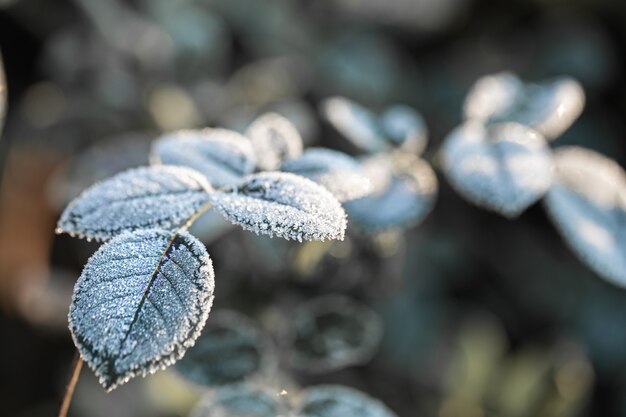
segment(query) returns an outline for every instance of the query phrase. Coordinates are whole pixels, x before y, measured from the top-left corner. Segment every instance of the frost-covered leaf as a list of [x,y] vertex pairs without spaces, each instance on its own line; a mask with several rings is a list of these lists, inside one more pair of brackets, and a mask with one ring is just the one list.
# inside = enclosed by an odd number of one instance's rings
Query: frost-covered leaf
[[189,167],[203,174],[213,186],[218,187],[230,185],[237,182],[244,176],[254,172],[256,161],[252,145],[248,139],[236,132],[224,129],[205,129],[201,130],[185,130],[164,135],[153,143],[151,158],[155,164],[159,163],[173,165],[179,165]]
[[487,127],[477,122],[467,122],[452,132],[446,139],[441,150],[443,170],[451,184],[461,195],[475,204],[497,212],[508,217],[516,217],[532,204],[542,197],[550,185],[552,164],[550,152],[544,139],[539,133],[525,126],[514,123],[497,124]]
[[241,383],[245,381],[251,381],[274,371],[276,367],[276,358],[271,340],[258,329],[256,325],[244,316],[230,311],[220,311],[212,314],[211,319],[196,342],[195,346],[187,352],[186,356],[176,364],[175,369],[188,380],[198,385],[212,387]]
[[7,102],[7,91],[6,80],[4,70],[2,56],[0,52],[0,135],[1,137],[2,129],[4,124],[4,120],[6,112]]
[[375,153],[383,151],[389,148],[382,131],[378,123],[378,119],[376,115],[358,104],[346,98],[340,97],[333,97],[325,100],[321,103],[320,110],[323,117],[336,129],[356,146],[360,149],[371,153]]
[[151,228],[175,229],[183,225],[203,206],[208,203],[210,187],[202,175],[188,168],[162,165],[128,170],[96,184],[86,190],[69,205],[62,214],[58,224],[57,232],[63,232],[89,239],[105,240],[123,232]]
[[380,401],[354,389],[338,385],[321,385],[306,389],[301,394],[299,412],[297,413],[298,417],[346,417],[350,416],[369,417],[396,417],[396,415]]
[[282,160],[298,157],[302,152],[303,143],[299,133],[295,126],[286,118],[276,113],[267,113],[254,120],[252,124],[247,128],[246,134],[249,138],[256,154],[258,167],[262,170],[276,170],[280,165]]
[[281,167],[282,171],[294,173],[310,179],[324,186],[340,201],[346,201],[366,196],[370,191],[370,181],[363,173],[359,163],[348,155],[341,152],[323,148],[308,148],[300,157],[285,161]]
[[403,105],[394,105],[386,109],[380,116],[380,123],[389,141],[396,146],[399,146],[408,151],[420,155],[426,147],[428,134],[425,122],[421,115],[411,107]]
[[550,217],[566,242],[585,264],[602,277],[619,286],[626,287],[626,215],[626,173],[615,161],[590,150],[573,146],[556,149],[554,156],[555,171],[553,184],[545,197],[545,205]]
[[275,172],[265,172],[248,176],[237,186],[227,191],[217,191],[211,194],[211,202],[215,208],[231,222],[256,233],[301,241],[308,240],[343,239],[346,226],[346,215],[340,204],[328,190],[310,180],[294,174]]
[[255,388],[245,385],[239,385],[235,386],[221,388],[213,393],[207,393],[198,403],[191,412],[190,417],[276,417],[281,415],[281,407],[276,394],[262,388]]
[[508,122],[517,122],[528,126],[534,129],[550,140],[560,136],[578,117],[582,112],[585,102],[584,92],[580,84],[572,78],[562,77],[536,84],[525,84],[514,75],[507,72],[484,77],[478,80],[469,92],[464,105],[464,112],[467,119],[489,123]]
[[342,296],[328,296],[315,299],[299,306],[294,313],[292,323],[294,338],[290,356],[290,363],[292,367],[300,371],[310,373],[320,373],[333,371],[347,367],[368,362],[376,352],[382,336],[382,322],[376,313],[367,307]]
[[409,227],[420,223],[432,209],[436,198],[438,185],[435,173],[427,162],[413,155],[407,154],[398,155],[379,155],[368,159],[364,162],[364,166],[374,187],[374,192],[363,198],[347,202],[344,206],[351,222],[361,229],[368,231],[379,231],[384,229]]
[[96,374],[104,387],[109,391],[137,375],[144,376],[171,365],[193,344],[205,323],[213,300],[214,275],[211,261],[203,245],[186,232],[175,233],[159,229],[149,229],[119,235],[103,245],[88,261],[75,287],[69,314],[69,326],[75,343],[82,357]]

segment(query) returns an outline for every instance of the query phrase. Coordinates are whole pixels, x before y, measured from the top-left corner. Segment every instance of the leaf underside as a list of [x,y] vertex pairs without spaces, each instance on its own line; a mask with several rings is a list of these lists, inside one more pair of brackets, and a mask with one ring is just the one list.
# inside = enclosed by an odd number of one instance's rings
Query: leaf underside
[[69,326],[75,343],[82,357],[98,377],[101,384],[109,391],[137,375],[144,376],[169,366],[183,355],[186,349],[192,345],[205,324],[213,299],[214,275],[211,261],[203,245],[186,232],[176,233],[158,229],[151,229],[122,234],[105,243],[88,261],[75,287],[69,314]]
[[346,226],[346,215],[340,204],[332,194],[321,186],[303,177],[288,173],[266,172],[252,175],[246,178],[235,188],[229,191],[217,191],[211,194],[211,202],[214,208],[231,222],[253,232],[300,241],[307,240],[343,239]]
[[251,142],[258,160],[257,165],[262,170],[274,170],[279,168],[282,160],[298,157],[302,152],[303,146],[302,139],[296,127],[286,118],[276,113],[267,113],[254,120],[245,133],[249,138]]
[[96,184],[87,189],[68,206],[62,214],[58,224],[57,232],[63,232],[88,239],[105,240],[126,231],[154,228],[173,230],[183,225],[203,206],[208,203],[210,186],[200,174],[187,168],[170,166],[153,166],[128,170]]
[[371,417],[396,417],[396,414],[389,409],[380,401],[352,388],[336,385],[322,385],[309,388],[301,393],[300,408],[297,414],[300,417],[344,417],[348,416]]

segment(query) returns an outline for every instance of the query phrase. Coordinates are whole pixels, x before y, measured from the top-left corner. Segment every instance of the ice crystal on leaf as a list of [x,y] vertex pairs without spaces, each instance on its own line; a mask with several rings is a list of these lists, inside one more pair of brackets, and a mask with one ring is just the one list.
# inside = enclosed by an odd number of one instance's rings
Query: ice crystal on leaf
[[540,134],[525,126],[514,123],[499,124],[486,127],[476,122],[468,122],[452,132],[446,139],[441,150],[443,170],[453,187],[467,199],[475,204],[497,212],[508,217],[516,217],[532,204],[542,197],[550,185],[552,163],[550,153],[545,140]]
[[218,191],[211,194],[211,202],[218,211],[233,223],[253,232],[300,241],[307,240],[343,239],[346,226],[346,215],[341,205],[329,191],[312,181],[294,174],[277,172],[265,172],[248,176],[238,185],[228,190]]
[[364,174],[358,161],[344,153],[323,148],[308,148],[300,157],[285,161],[281,167],[282,171],[289,172],[303,176],[312,180],[328,189],[339,201],[346,201],[363,197],[370,192],[370,181]]
[[418,112],[410,107],[403,105],[394,105],[387,108],[380,116],[380,123],[382,128],[390,142],[408,151],[419,155],[423,152],[427,144],[427,129],[423,118]]
[[295,158],[301,154],[303,146],[302,139],[296,127],[286,118],[276,113],[268,113],[256,119],[247,129],[246,134],[249,138],[251,142],[258,159],[258,167],[263,170],[274,170],[279,167],[283,159]]
[[169,166],[153,166],[128,170],[93,185],[70,203],[60,217],[57,231],[90,239],[105,240],[123,232],[141,229],[158,228],[172,230],[183,225],[204,205],[208,202],[211,188],[202,175],[188,168]]
[[231,387],[224,387],[214,392],[208,393],[201,399],[191,412],[190,417],[276,417],[282,415],[280,406],[276,394],[259,387],[251,387],[247,385],[239,385]]
[[626,226],[626,172],[614,161],[597,153],[583,148],[571,146],[556,149],[554,156],[555,171],[553,184],[545,197],[545,206],[553,222],[566,242],[579,257],[596,273],[616,285],[626,288],[626,257],[624,253]]
[[299,417],[345,417],[349,416],[370,417],[396,417],[396,415],[380,401],[354,389],[336,385],[321,385],[306,389],[301,394],[299,411],[296,415]]
[[151,158],[154,164],[158,163],[190,167],[203,174],[213,186],[220,187],[236,183],[244,176],[250,174],[254,171],[256,160],[251,142],[246,138],[233,130],[217,129],[187,130],[167,134],[156,140],[153,144]]
[[121,234],[103,245],[88,261],[75,287],[69,314],[69,326],[75,343],[82,357],[95,373],[108,391],[138,375],[144,376],[169,366],[183,355],[186,349],[193,345],[205,323],[213,300],[214,278],[212,263],[203,245],[195,238],[185,232],[177,233],[159,229],[149,229]]

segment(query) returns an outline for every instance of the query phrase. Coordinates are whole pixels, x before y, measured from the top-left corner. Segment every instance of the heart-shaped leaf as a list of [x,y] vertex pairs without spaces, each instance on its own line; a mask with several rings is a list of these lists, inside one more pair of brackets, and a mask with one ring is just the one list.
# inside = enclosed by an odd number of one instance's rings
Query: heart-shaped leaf
[[252,146],[248,139],[236,132],[224,129],[206,129],[202,130],[186,130],[167,134],[155,141],[152,147],[151,160],[156,164],[179,165],[189,167],[203,174],[212,185],[216,187],[231,185],[237,182],[244,176],[250,174],[254,171],[256,160]]
[[258,234],[263,234],[301,241],[308,240],[343,239],[346,226],[346,215],[340,204],[330,192],[321,186],[305,178],[290,173],[266,172],[252,175],[246,178],[236,187],[229,191],[217,191],[211,194],[211,203],[220,213],[233,223]]
[[186,356],[176,364],[175,369],[184,377],[193,383],[201,386],[214,387],[253,381],[271,373],[275,370],[277,363],[272,342],[256,325],[244,316],[233,311],[219,311],[211,314],[211,319],[196,342],[195,346],[187,352]]
[[626,256],[624,250],[626,243],[624,238],[626,230],[626,173],[616,162],[595,152],[583,148],[571,146],[556,149],[554,156],[555,171],[553,184],[545,197],[545,205],[550,216],[565,241],[580,258],[586,264],[600,276],[621,287],[626,287]]
[[172,230],[183,225],[208,202],[211,188],[202,175],[188,168],[169,166],[153,166],[128,170],[96,184],[87,189],[69,205],[62,214],[58,224],[57,233],[63,232],[89,239],[105,240],[123,232],[141,229],[158,228]]
[[411,107],[403,105],[394,105],[387,108],[380,116],[380,124],[388,139],[393,144],[418,155],[422,153],[426,147],[428,134],[425,122],[421,115]]
[[352,388],[336,385],[321,385],[306,389],[301,394],[298,417],[344,417],[348,416],[371,417],[396,417],[396,415],[380,401]]
[[221,388],[213,393],[206,394],[198,403],[191,412],[190,417],[274,417],[282,415],[280,402],[278,402],[276,393],[271,393],[262,388],[255,388],[245,385],[239,385],[235,386]]
[[281,170],[303,176],[312,180],[328,189],[339,201],[347,201],[362,197],[370,193],[370,183],[363,173],[359,163],[348,155],[341,152],[323,148],[308,148],[300,157],[286,161],[281,165]]
[[260,169],[265,170],[274,170],[280,167],[281,161],[285,159],[295,158],[302,153],[303,146],[302,139],[298,131],[292,123],[286,118],[276,113],[268,113],[256,119],[247,129],[246,134],[249,137],[257,157],[257,164]]
[[105,243],[89,260],[76,284],[69,314],[69,326],[75,343],[82,357],[96,374],[104,387],[109,391],[137,375],[143,376],[169,366],[182,356],[187,348],[192,346],[204,325],[213,301],[214,275],[211,261],[203,245],[186,232],[176,233],[158,229],[151,229],[122,234]]
[[303,372],[312,373],[319,373],[328,372],[368,362],[376,352],[382,335],[382,322],[376,313],[367,307],[342,296],[327,296],[315,299],[299,306],[294,313],[292,322],[294,338],[290,358],[290,363],[293,368]]
[[342,97],[333,97],[325,100],[321,103],[320,110],[322,115],[329,123],[358,148],[367,152],[374,153],[380,152],[389,148],[382,131],[379,125],[377,116],[369,110],[350,100]]
[[475,204],[494,211],[508,217],[516,217],[532,204],[542,197],[550,185],[552,164],[550,152],[544,139],[540,134],[525,126],[513,123],[498,124],[486,127],[476,122],[468,122],[455,130],[447,137],[441,150],[443,169],[452,186],[464,197]]
[[568,77],[562,77],[536,84],[525,84],[513,74],[505,72],[484,77],[478,80],[468,94],[464,107],[465,117],[471,120],[478,120],[486,123],[515,122],[526,125],[534,129],[550,140],[560,136],[579,116],[584,108],[585,100],[584,91],[578,82]]
[[413,155],[404,153],[395,155],[380,155],[367,159],[364,163],[366,173],[373,172],[369,176],[374,188],[374,192],[363,198],[347,202],[344,205],[351,222],[361,230],[373,232],[393,228],[403,228],[412,226],[421,222],[432,209],[436,198],[438,185],[435,173],[427,162]]

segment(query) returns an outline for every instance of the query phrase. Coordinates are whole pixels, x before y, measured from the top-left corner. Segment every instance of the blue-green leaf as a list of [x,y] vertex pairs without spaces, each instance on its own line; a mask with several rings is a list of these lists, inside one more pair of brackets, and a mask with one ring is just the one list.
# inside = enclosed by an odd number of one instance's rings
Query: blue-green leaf
[[193,344],[205,324],[213,300],[214,278],[212,263],[203,245],[196,239],[185,232],[176,233],[158,229],[151,229],[122,234],[105,243],[88,261],[75,287],[69,314],[69,326],[75,343],[82,357],[99,378],[101,384],[109,391],[137,375],[144,376],[171,365]]
[[236,385],[238,386],[226,387],[219,389],[213,393],[206,394],[192,410],[190,417],[275,417],[282,415],[280,403],[278,402],[276,393],[271,393],[262,388],[255,388],[245,385]]
[[446,139],[441,150],[443,170],[453,187],[467,199],[475,204],[497,212],[508,217],[515,217],[522,213],[525,209],[543,196],[550,186],[552,163],[550,153],[544,138],[537,132],[525,126],[514,123],[499,124],[486,127],[476,122],[468,122],[452,132]]
[[553,184],[545,197],[545,206],[553,222],[565,241],[585,264],[602,277],[616,285],[626,288],[626,257],[624,249],[626,245],[625,235],[626,231],[626,173],[616,162],[595,152],[583,148],[573,147],[557,148],[554,155],[555,172]]
[[297,415],[300,417],[346,417],[350,416],[369,417],[396,417],[396,415],[380,401],[352,388],[336,385],[321,385],[306,389],[301,393],[301,397],[299,411]]
[[327,189],[341,202],[363,197],[370,192],[370,182],[362,170],[359,162],[348,155],[341,152],[323,148],[308,148],[300,157],[285,161],[281,167],[282,171],[294,173],[310,179],[323,186]]
[[154,164],[164,164],[185,166],[193,169],[203,174],[212,185],[216,187],[231,185],[254,171],[256,160],[252,146],[248,139],[236,132],[224,129],[205,129],[203,130],[185,130],[164,135],[153,143],[151,158]]
[[186,356],[176,364],[175,369],[185,378],[191,382],[200,386],[215,387],[248,382],[261,378],[274,372],[277,365],[277,361],[272,342],[253,322],[240,314],[232,311],[219,311],[211,314],[211,319],[196,342],[195,346],[187,352]]
[[286,118],[276,113],[267,113],[254,120],[245,133],[250,139],[256,155],[258,167],[262,170],[274,170],[279,168],[282,160],[294,158],[298,156],[302,153],[303,145],[302,139],[296,127]]
[[408,151],[419,155],[426,149],[428,132],[423,117],[415,110],[409,106],[401,105],[394,105],[387,108],[380,116],[380,123],[389,141],[395,145],[399,146]]
[[341,205],[331,193],[321,186],[303,177],[288,173],[266,172],[249,176],[238,185],[229,190],[211,193],[211,203],[221,214],[233,223],[258,234],[263,234],[301,241],[308,240],[343,239],[346,226],[346,215]]

